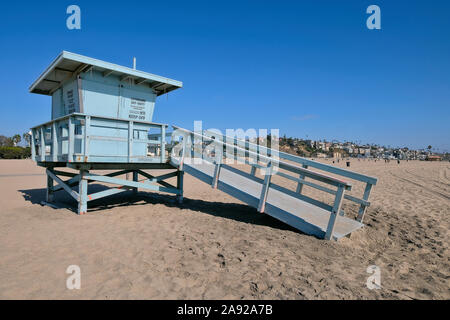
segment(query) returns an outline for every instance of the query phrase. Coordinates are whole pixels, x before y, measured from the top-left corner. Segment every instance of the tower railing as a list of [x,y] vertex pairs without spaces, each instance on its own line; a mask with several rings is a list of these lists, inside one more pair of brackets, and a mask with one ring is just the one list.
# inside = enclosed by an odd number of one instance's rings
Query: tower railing
[[112,118],[101,116],[95,116],[78,113],[74,113],[53,120],[32,128],[32,137],[31,141],[32,159],[40,163],[53,162],[84,163],[88,162],[111,163],[166,163],[171,146],[168,142],[166,131],[168,125],[144,121]]

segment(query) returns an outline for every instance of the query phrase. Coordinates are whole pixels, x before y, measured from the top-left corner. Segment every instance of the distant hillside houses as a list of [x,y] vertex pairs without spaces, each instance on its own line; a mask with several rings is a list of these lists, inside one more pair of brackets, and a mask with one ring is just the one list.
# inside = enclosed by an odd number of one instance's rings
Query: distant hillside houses
[[449,159],[449,153],[441,154],[432,152],[430,146],[426,149],[420,150],[413,150],[405,147],[401,148],[386,147],[377,145],[361,144],[353,142],[340,142],[336,141],[330,142],[323,140],[302,139],[283,136],[279,140],[280,151],[286,152],[306,157],[329,158],[368,158],[377,159],[400,160],[425,160],[436,161]]

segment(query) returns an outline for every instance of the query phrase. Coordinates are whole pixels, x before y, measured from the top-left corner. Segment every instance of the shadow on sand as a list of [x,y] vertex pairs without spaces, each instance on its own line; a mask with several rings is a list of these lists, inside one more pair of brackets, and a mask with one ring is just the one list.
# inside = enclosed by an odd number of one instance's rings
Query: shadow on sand
[[[251,207],[243,204],[218,202],[200,200],[196,199],[184,198],[183,203],[179,205],[174,195],[170,195],[147,192],[139,192],[135,195],[130,191],[92,201],[88,203],[88,212],[101,211],[117,207],[140,206],[151,204],[162,204],[168,207],[173,207],[200,212],[214,216],[251,224],[260,225],[283,230],[288,230],[299,233],[301,232],[265,214],[261,214]],[[38,189],[19,190],[26,201],[36,205],[43,205],[40,203],[46,200],[46,188]],[[53,204],[59,208],[65,208],[77,214],[76,201],[64,192],[57,192]],[[89,193],[99,192],[108,189],[105,185],[95,184],[89,184]]]

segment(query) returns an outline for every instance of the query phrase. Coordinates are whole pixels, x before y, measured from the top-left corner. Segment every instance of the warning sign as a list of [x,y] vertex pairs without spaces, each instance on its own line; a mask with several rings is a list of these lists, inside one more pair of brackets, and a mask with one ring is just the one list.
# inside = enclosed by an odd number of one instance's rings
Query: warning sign
[[131,119],[144,121],[146,119],[146,115],[145,106],[146,100],[137,98],[131,98],[130,108],[129,113],[129,118]]

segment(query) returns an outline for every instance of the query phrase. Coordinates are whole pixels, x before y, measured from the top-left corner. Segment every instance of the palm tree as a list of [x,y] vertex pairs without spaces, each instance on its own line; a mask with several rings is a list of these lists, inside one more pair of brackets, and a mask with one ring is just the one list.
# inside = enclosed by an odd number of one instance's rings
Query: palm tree
[[21,140],[21,136],[19,134],[15,134],[11,139],[12,139],[14,146],[16,146]]
[[23,138],[26,142],[29,147],[31,143],[31,137],[30,133],[23,133],[22,138],[23,136]]

